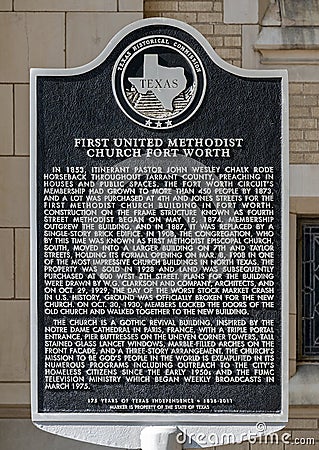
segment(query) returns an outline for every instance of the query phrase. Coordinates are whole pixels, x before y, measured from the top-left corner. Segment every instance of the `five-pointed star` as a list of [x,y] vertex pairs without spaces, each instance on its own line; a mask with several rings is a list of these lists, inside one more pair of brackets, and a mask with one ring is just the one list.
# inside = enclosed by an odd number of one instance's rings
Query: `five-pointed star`
[[156,121],[156,125],[159,129],[162,125],[162,124],[159,120],[157,123]]
[[168,120],[165,122],[166,126],[171,126],[172,125],[172,121]]
[[147,120],[145,124],[147,126],[151,126],[152,123],[151,120]]

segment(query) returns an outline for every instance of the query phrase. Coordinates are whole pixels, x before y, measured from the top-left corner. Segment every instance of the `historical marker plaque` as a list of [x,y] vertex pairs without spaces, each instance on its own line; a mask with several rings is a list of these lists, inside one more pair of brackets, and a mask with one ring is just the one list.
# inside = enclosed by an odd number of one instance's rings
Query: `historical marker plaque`
[[36,419],[59,420],[168,420],[168,415],[176,421],[246,421],[267,418],[272,421],[283,421],[286,413],[285,385],[286,357],[287,224],[286,80],[283,72],[254,73],[229,66],[217,57],[203,38],[189,27],[174,21],[152,20],[133,25],[117,36],[95,62],[78,69],[56,70],[35,69],[32,74],[33,147],[32,152],[33,201],[32,220],[32,265],[34,410]]

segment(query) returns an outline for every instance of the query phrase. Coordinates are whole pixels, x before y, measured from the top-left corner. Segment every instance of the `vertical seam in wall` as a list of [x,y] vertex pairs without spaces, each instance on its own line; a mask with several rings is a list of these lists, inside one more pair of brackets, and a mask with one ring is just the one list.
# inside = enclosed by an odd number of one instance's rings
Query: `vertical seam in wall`
[[14,1],[16,0],[12,0],[12,11],[14,11]]
[[13,230],[13,299],[17,298],[16,297],[16,246],[15,242],[16,238],[16,231],[14,227]]
[[241,23],[240,28],[240,35],[241,43],[239,48],[240,50],[240,67],[243,67],[243,26]]
[[65,69],[67,66],[67,23],[66,25],[67,19],[67,14],[68,13],[64,12],[64,63]]
[[16,146],[15,131],[16,125],[15,127],[16,115],[16,109],[15,105],[16,89],[15,84],[13,84],[12,87],[12,103],[13,101],[12,110],[12,143],[13,155],[16,155]]

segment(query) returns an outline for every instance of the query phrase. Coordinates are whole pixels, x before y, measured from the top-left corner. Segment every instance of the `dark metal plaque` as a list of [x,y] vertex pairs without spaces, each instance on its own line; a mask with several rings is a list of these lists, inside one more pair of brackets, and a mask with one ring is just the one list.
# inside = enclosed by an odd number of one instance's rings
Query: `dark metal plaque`
[[282,71],[252,72],[229,66],[217,57],[199,33],[187,26],[174,21],[152,20],[133,24],[116,37],[95,62],[81,68],[61,70],[34,69],[32,73],[32,197],[33,407],[37,418],[45,420],[163,420],[163,415],[182,421],[239,421],[265,418],[282,422],[286,412],[286,379],[287,221],[286,77]]

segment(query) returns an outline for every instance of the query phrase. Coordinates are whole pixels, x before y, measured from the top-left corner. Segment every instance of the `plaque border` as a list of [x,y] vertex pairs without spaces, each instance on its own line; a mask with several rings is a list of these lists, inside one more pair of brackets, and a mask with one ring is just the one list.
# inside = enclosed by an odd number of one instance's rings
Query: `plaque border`
[[[32,420],[39,423],[54,422],[94,423],[123,424],[183,424],[212,425],[220,423],[242,424],[262,422],[276,424],[288,422],[288,364],[289,290],[289,190],[289,120],[288,97],[288,70],[251,70],[239,68],[228,63],[219,57],[202,34],[189,25],[174,19],[162,18],[140,19],[128,25],[115,35],[100,54],[93,61],[79,67],[62,69],[40,68],[31,68],[30,73],[30,273],[30,295],[31,381],[31,412]],[[190,34],[204,49],[215,64],[227,72],[245,78],[276,78],[281,79],[282,97],[281,161],[282,165],[281,182],[281,201],[282,205],[281,214],[282,235],[281,276],[281,330],[282,353],[281,388],[282,407],[280,413],[217,413],[213,414],[197,413],[184,414],[156,413],[38,413],[38,326],[37,303],[37,178],[37,76],[72,76],[86,73],[101,65],[117,45],[127,34],[135,30],[154,25],[166,25],[178,28]]]

